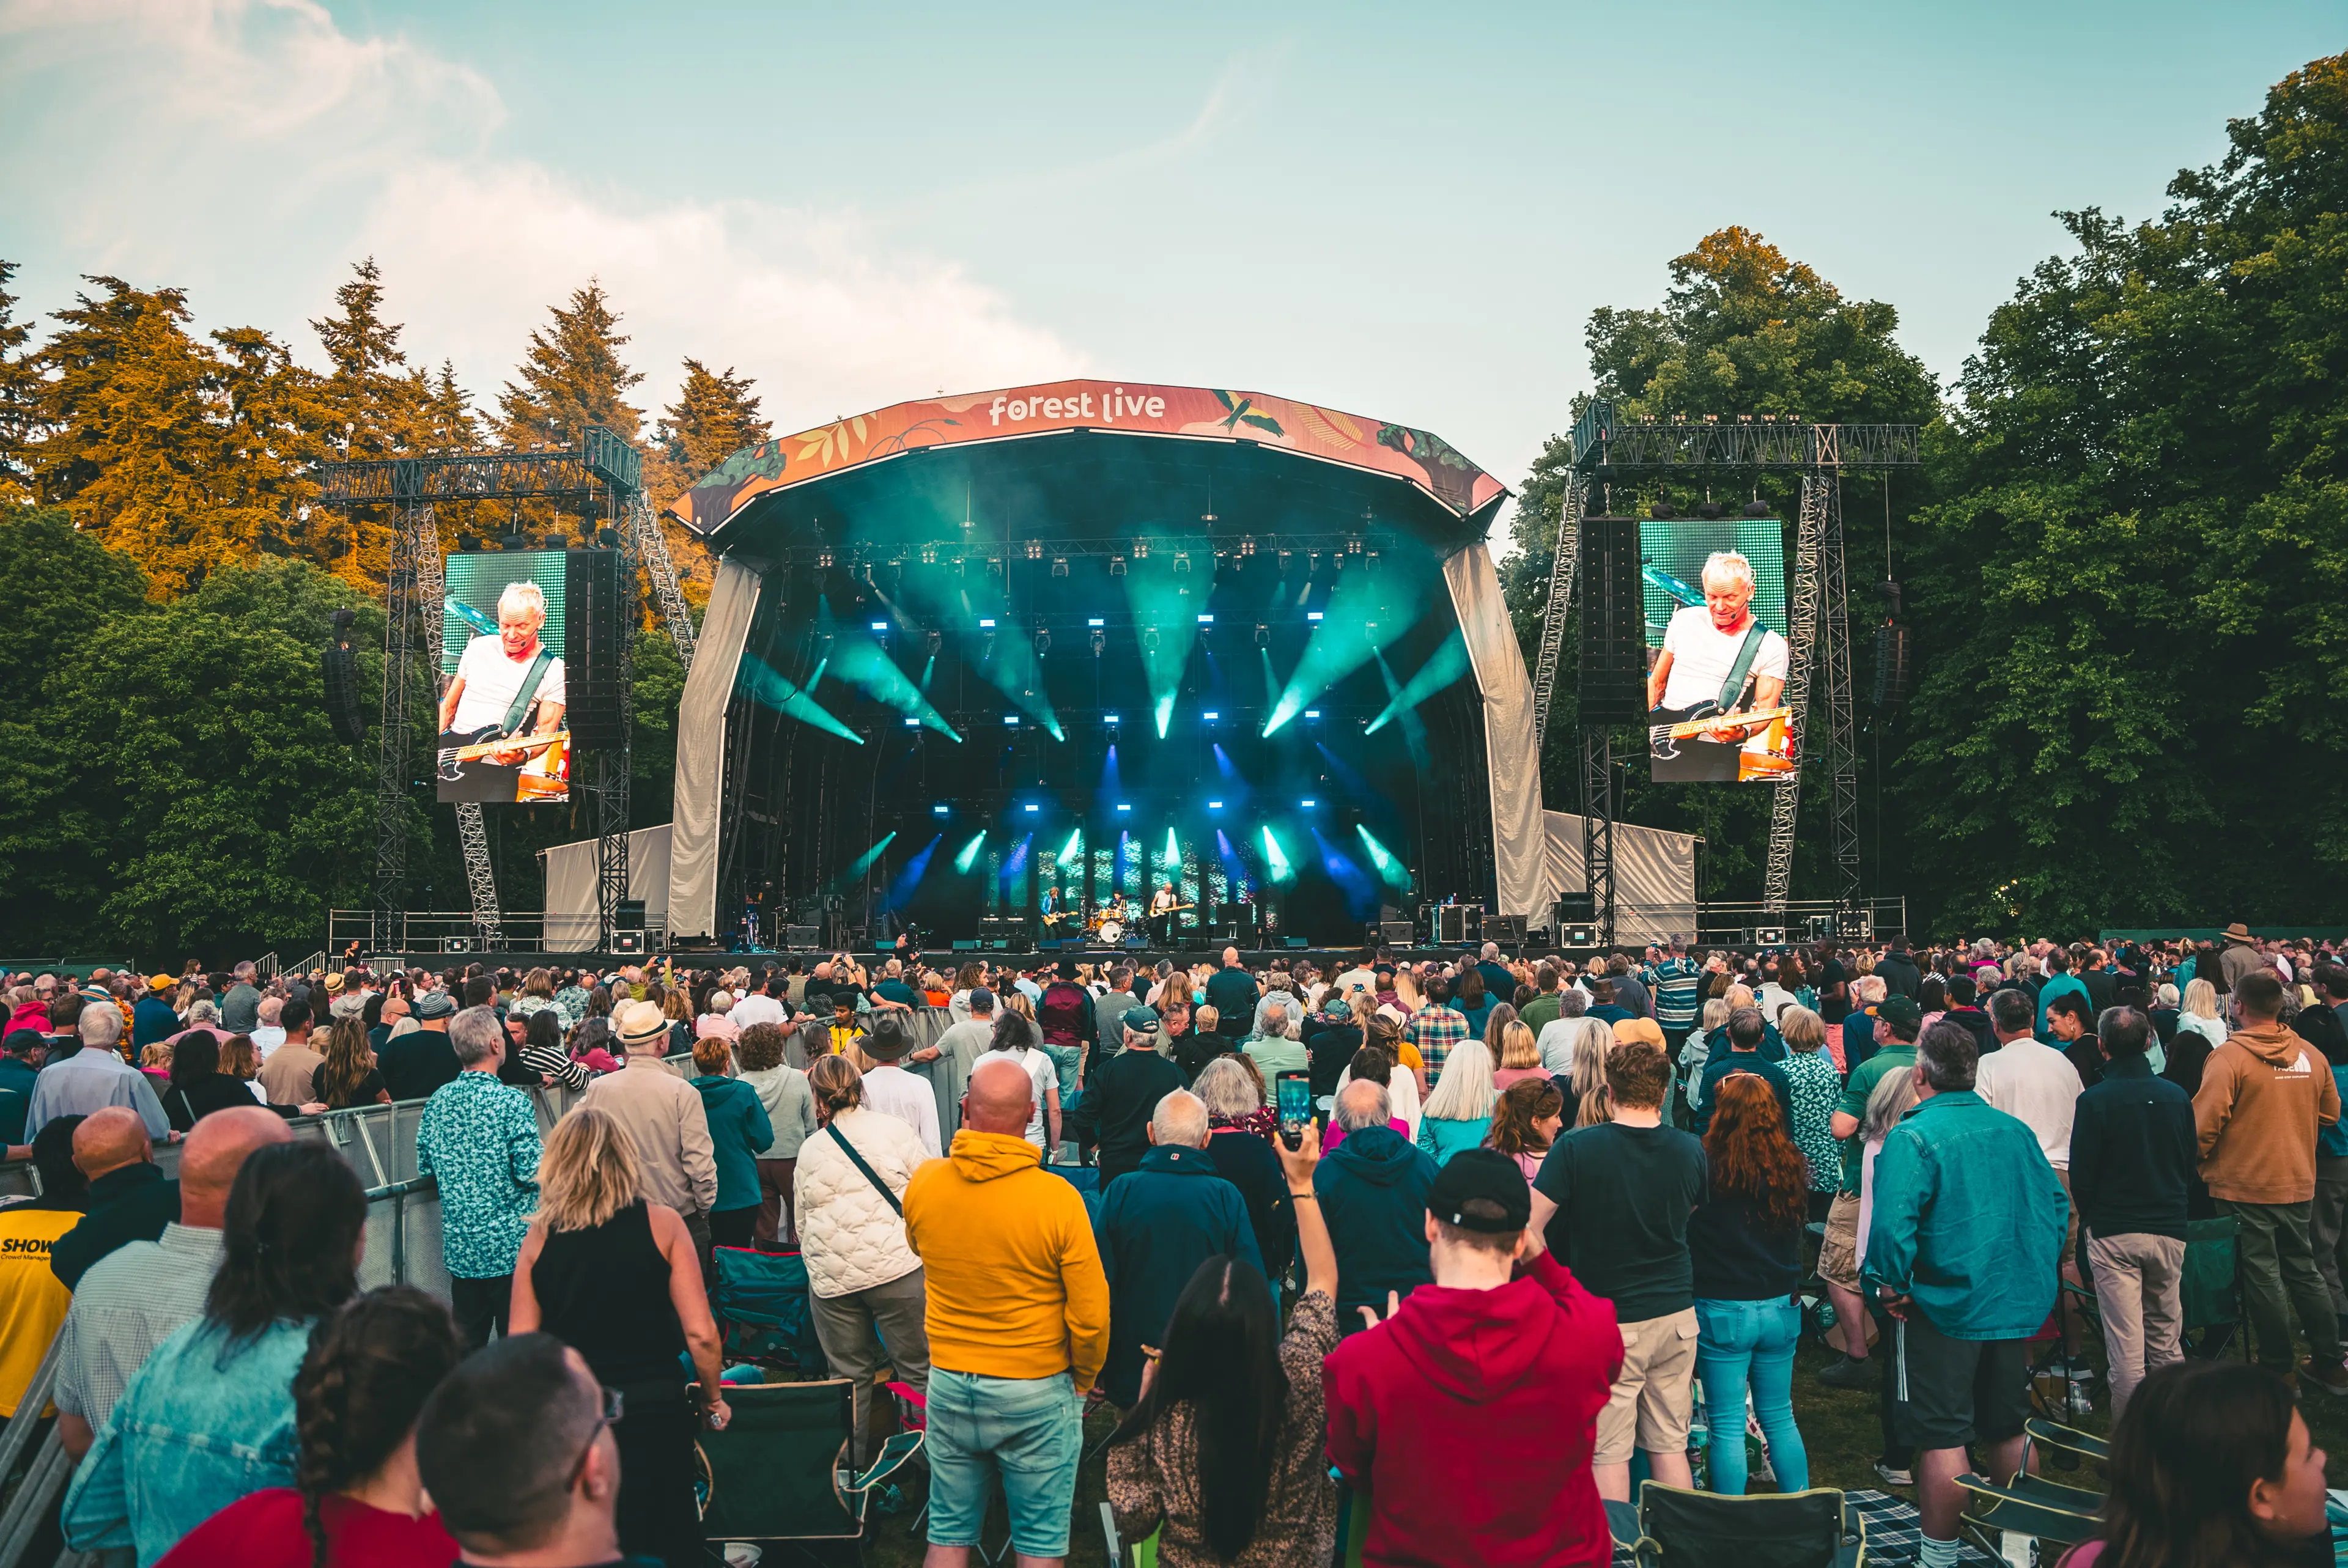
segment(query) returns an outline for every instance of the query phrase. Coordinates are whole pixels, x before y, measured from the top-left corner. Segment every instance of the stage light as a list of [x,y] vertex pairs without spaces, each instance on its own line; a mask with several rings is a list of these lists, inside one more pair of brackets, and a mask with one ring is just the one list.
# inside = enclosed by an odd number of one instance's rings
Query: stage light
[[949,815],[951,812],[950,806],[943,803],[933,804],[932,809],[932,815],[941,817]]
[[1119,723],[1119,715],[1113,712],[1103,714],[1102,719],[1105,725],[1115,726]]
[[1370,855],[1374,866],[1381,878],[1395,887],[1406,889],[1411,884],[1412,878],[1398,858],[1373,835],[1365,826],[1356,824],[1356,833]]
[[1068,560],[1065,556],[1056,556],[1052,562],[1050,575],[1055,578],[1066,578],[1070,575]]
[[1162,741],[1167,735],[1175,702],[1174,694],[1169,693],[1159,699],[1155,706],[1156,731]]
[[1313,798],[1303,798],[1299,801],[1300,807],[1303,809],[1313,809],[1316,805],[1316,800]]
[[1276,883],[1292,879],[1294,874],[1292,863],[1268,824],[1262,830],[1262,838],[1266,853],[1270,878]]
[[941,650],[942,639],[942,632],[937,630],[931,630],[926,632],[925,639],[927,654],[933,659]]
[[1039,659],[1048,654],[1051,639],[1049,630],[1038,627],[1034,633],[1034,649]]
[[1304,717],[1309,721],[1318,721],[1322,716],[1321,711],[1316,709],[1307,709],[1304,713]]
[[1201,716],[1207,723],[1214,723],[1219,721],[1220,715],[1218,711],[1206,711]]
[[1174,829],[1169,825],[1167,835],[1166,845],[1162,858],[1169,866],[1179,864],[1180,859],[1180,852]]
[[1105,618],[1088,618],[1086,624],[1092,628],[1100,628],[1105,626]]
[[1131,809],[1130,804],[1119,803],[1116,806],[1116,811],[1119,813],[1129,813]]
[[1106,642],[1106,633],[1097,626],[1089,634],[1091,650],[1097,660],[1105,651]]
[[1126,559],[1122,557],[1113,557],[1110,561],[1107,573],[1113,577],[1122,577],[1127,575],[1128,569]]
[[1066,862],[1076,859],[1080,850],[1082,832],[1081,827],[1072,831],[1069,838],[1057,857],[1059,861]]
[[967,842],[955,857],[954,864],[957,872],[965,873],[969,872],[987,835],[983,830]]
[[870,622],[870,630],[875,632],[886,632],[889,629],[890,623],[884,620]]
[[1223,809],[1224,804],[1221,800],[1210,800],[1206,804],[1210,811],[1219,811]]
[[1306,618],[1309,622],[1321,622],[1324,618],[1324,612],[1318,610],[1307,611]]
[[1187,574],[1192,570],[1189,554],[1186,552],[1177,554],[1173,569],[1178,574]]
[[1211,613],[1199,613],[1196,619],[1199,625],[1209,625],[1214,623],[1215,616]]
[[1036,803],[1024,803],[1023,811],[1028,814],[1037,814],[1040,810],[1040,805]]
[[1005,727],[1015,727],[1020,723],[1019,716],[1015,714],[1007,714],[1004,716],[1003,723]]
[[979,627],[983,630],[994,630],[997,623],[994,618],[985,618],[979,620]]
[[1157,627],[1145,628],[1139,643],[1144,652],[1155,652],[1160,648],[1160,637]]
[[903,719],[902,723],[905,727],[920,728],[922,722],[919,717],[908,716]]

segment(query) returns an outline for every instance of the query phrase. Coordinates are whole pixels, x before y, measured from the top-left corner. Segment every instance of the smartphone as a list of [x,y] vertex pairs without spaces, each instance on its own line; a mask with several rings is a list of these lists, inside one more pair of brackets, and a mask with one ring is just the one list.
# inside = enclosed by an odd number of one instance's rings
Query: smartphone
[[1288,1148],[1292,1151],[1301,1147],[1303,1128],[1313,1119],[1313,1100],[1309,1071],[1290,1070],[1277,1073],[1275,1082],[1276,1112],[1280,1134]]

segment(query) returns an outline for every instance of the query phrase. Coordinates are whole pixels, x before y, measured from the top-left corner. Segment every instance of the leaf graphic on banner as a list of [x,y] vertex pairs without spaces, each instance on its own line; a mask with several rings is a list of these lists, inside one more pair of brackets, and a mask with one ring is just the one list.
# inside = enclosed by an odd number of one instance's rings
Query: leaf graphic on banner
[[1285,432],[1277,421],[1266,415],[1254,414],[1242,414],[1236,416],[1240,422],[1266,430],[1275,436],[1284,436]]
[[1363,438],[1361,428],[1345,415],[1306,404],[1291,404],[1299,440],[1333,453],[1346,452],[1358,446]]

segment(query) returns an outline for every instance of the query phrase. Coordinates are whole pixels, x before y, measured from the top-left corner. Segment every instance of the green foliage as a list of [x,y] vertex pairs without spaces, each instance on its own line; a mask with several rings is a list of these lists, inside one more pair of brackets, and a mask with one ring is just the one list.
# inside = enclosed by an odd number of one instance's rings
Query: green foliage
[[[1592,313],[1587,337],[1599,395],[1612,397],[1626,417],[1776,413],[1818,422],[1925,422],[1936,413],[1935,385],[1921,363],[1894,340],[1898,314],[1888,303],[1847,299],[1833,284],[1748,230],[1734,226],[1713,233],[1670,263],[1671,284],[1661,310],[1601,309]],[[1705,838],[1702,894],[1715,900],[1759,897],[1773,791],[1759,786],[1657,785],[1648,783],[1643,735],[1627,728],[1615,737],[1615,756],[1630,759],[1622,817]],[[1536,662],[1570,456],[1564,438],[1552,437],[1521,487],[1512,527],[1518,548],[1503,573],[1503,589],[1529,667]],[[1553,809],[1578,810],[1580,782],[1573,683],[1578,625],[1570,620],[1542,758],[1545,797]],[[1623,515],[1661,497],[1684,507],[1708,497],[1704,485],[1642,478],[1592,496],[1591,508]],[[1805,834],[1797,860],[1797,897],[1829,893],[1820,833]],[[1742,494],[1721,488],[1711,498],[1739,504],[1757,495],[1791,523],[1797,497],[1793,482],[1772,478]],[[1882,562],[1869,529],[1855,523],[1849,530],[1852,582],[1871,582]],[[1881,507],[1879,488],[1847,490],[1847,510],[1857,519]],[[1825,780],[1806,773],[1805,795],[1815,803]],[[1789,526],[1787,559],[1795,559]]]
[[37,418],[38,372],[26,352],[31,325],[15,319],[16,298],[6,287],[19,268],[18,264],[0,259],[0,505],[20,505],[31,501],[33,492],[28,465],[28,444]]
[[687,476],[687,483],[713,470],[735,451],[769,439],[772,424],[760,415],[760,398],[753,395],[750,378],[736,375],[731,367],[715,374],[692,357],[684,360],[685,375],[677,404],[668,406],[654,437],[664,456]]
[[570,308],[551,307],[552,326],[533,332],[518,384],[509,383],[499,399],[499,428],[504,440],[519,444],[576,445],[589,425],[602,425],[633,443],[639,436],[643,413],[625,401],[625,395],[644,378],[622,364],[618,351],[631,340],[617,331],[621,317],[612,310],[599,282],[592,282],[572,294]]
[[1926,669],[1899,774],[1920,874],[1947,927],[2060,929],[2176,921],[2333,922],[2348,917],[2348,894],[2311,870],[2348,848],[2348,744],[2330,701],[2348,679],[2348,59],[2316,61],[2273,88],[2260,115],[2230,124],[2230,151],[2216,168],[2179,174],[2160,220],[2130,226],[2094,210],[2060,215],[2078,251],[2044,261],[1997,312],[1962,380],[1962,407],[1931,453],[1941,498],[1928,511],[1913,599]]

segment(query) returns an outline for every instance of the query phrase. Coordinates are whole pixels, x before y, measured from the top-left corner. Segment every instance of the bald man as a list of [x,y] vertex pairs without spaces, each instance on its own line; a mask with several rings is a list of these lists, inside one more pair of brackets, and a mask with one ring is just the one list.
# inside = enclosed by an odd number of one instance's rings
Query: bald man
[[83,1274],[97,1262],[133,1240],[155,1241],[180,1214],[180,1184],[167,1179],[154,1162],[147,1125],[139,1112],[126,1106],[107,1106],[88,1114],[73,1134],[73,1161],[90,1183],[88,1210],[82,1221],[55,1243],[51,1254],[51,1268],[68,1289],[77,1288]]
[[62,1331],[55,1398],[59,1412],[59,1432],[69,1457],[77,1464],[131,1377],[164,1337],[199,1314],[221,1256],[225,1208],[238,1173],[252,1151],[293,1138],[285,1121],[260,1105],[218,1111],[199,1120],[183,1144],[178,1187],[179,1216],[163,1227],[158,1240],[129,1240],[85,1270]]
[[1033,1107],[1033,1083],[1018,1061],[996,1058],[977,1062],[963,1097],[962,1127],[947,1157],[921,1165],[901,1197],[907,1241],[924,1265],[932,1369],[928,1391],[929,1568],[964,1568],[1001,1473],[1010,1502],[1012,1545],[1023,1562],[1050,1563],[1066,1557],[1082,1432],[1083,1399],[1100,1372],[1108,1342],[1108,1287],[1084,1202],[1071,1184],[1042,1169],[1036,1149],[1025,1136]]
[[1218,1032],[1229,1039],[1237,1040],[1250,1034],[1260,991],[1254,978],[1242,964],[1236,948],[1226,948],[1221,955],[1222,966],[1206,981],[1206,1002],[1215,1008],[1219,1015]]

